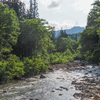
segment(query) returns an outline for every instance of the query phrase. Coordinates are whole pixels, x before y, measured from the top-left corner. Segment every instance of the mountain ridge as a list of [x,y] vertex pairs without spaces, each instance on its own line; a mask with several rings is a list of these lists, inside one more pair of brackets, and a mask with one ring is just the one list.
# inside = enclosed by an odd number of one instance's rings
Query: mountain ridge
[[[71,34],[80,33],[84,31],[85,27],[75,26],[70,29],[66,29],[62,31],[66,31],[67,34]],[[60,31],[62,30],[57,30],[59,31],[55,31],[55,37],[58,37],[60,35]]]

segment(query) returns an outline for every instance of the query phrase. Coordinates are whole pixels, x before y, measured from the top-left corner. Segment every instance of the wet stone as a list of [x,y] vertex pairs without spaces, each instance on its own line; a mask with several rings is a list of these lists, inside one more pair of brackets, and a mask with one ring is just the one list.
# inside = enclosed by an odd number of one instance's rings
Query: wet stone
[[60,86],[60,88],[68,90],[68,88],[66,87]]
[[6,89],[5,91],[4,89],[3,93],[7,93]]
[[96,83],[92,83],[91,86],[96,86]]
[[92,71],[89,71],[87,72],[92,73]]
[[89,81],[91,80],[87,78],[86,80],[85,78],[85,81]]
[[76,84],[76,81],[72,81],[71,85],[72,84]]
[[61,90],[58,88],[54,89],[57,90]]
[[45,76],[41,74],[40,77],[40,79],[45,78],[47,78]]
[[55,92],[55,90],[53,90],[50,92]]
[[34,99],[30,99],[28,100],[32,100]]
[[85,93],[89,93],[89,90],[85,90]]
[[62,96],[62,94],[59,94],[59,96]]

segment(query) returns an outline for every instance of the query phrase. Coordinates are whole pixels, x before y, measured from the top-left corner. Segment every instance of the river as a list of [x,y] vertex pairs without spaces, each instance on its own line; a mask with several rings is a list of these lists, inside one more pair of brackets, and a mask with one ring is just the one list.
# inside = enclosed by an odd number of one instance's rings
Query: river
[[[77,69],[73,71],[64,71],[67,69],[63,70],[64,69],[54,70],[53,72],[49,72],[46,74],[43,75],[47,78],[40,79],[39,77],[40,77],[39,75],[34,77],[28,78],[24,80],[20,81],[17,81],[13,83],[2,85],[0,87],[0,100],[81,100],[81,98],[76,99],[73,95],[76,93],[81,93],[81,91],[75,89],[75,86],[71,84],[73,82],[71,81],[77,80],[77,82],[79,82],[83,79],[81,78],[84,77],[86,72],[87,72],[87,69],[90,70],[90,67],[87,67],[82,70],[81,71]],[[92,75],[87,75],[90,76]],[[98,69],[97,70],[98,72]]]

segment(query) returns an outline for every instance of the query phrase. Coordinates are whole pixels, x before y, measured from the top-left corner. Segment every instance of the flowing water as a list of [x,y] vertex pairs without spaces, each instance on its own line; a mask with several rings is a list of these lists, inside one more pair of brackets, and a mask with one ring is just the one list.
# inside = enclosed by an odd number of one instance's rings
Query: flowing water
[[[39,76],[35,77],[35,78],[33,77],[26,79],[22,81],[18,81],[18,82],[7,85],[2,85],[0,89],[0,100],[33,100],[37,99],[42,100],[79,100],[82,98],[76,99],[75,99],[73,95],[75,94],[73,93],[78,93],[82,91],[75,90],[75,88],[72,84],[71,85],[72,81],[77,80],[77,82],[81,80],[82,80],[82,78],[89,68],[86,68],[86,69],[79,71],[81,70],[69,71],[65,71],[61,69],[57,70],[53,71],[55,72],[50,72],[46,74],[43,74],[47,77],[43,79],[39,79]],[[61,87],[66,87],[69,89],[67,90]],[[5,93],[1,92],[4,91]]]

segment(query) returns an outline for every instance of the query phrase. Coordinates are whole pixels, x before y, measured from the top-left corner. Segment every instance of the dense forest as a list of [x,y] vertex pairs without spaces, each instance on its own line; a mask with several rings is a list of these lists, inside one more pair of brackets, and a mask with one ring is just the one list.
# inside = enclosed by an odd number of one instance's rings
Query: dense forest
[[25,4],[18,0],[14,0],[17,2],[5,2],[5,4],[4,5],[0,3],[0,81],[9,81],[13,79],[18,79],[22,77],[22,76],[26,76],[35,75],[45,71],[48,70],[48,66],[51,64],[65,63],[74,61],[76,59],[83,59],[89,61],[87,62],[95,63],[99,64],[100,56],[100,39],[99,41],[100,33],[100,25],[99,27],[100,21],[100,1],[96,0],[93,4],[93,9],[89,12],[87,20],[87,24],[86,28],[80,35],[82,36],[78,40],[76,35],[76,40],[72,40],[65,32],[61,30],[60,32],[61,34],[56,39],[54,36],[54,27],[49,26],[47,21],[43,19],[37,18],[33,18],[30,11],[25,9]]

